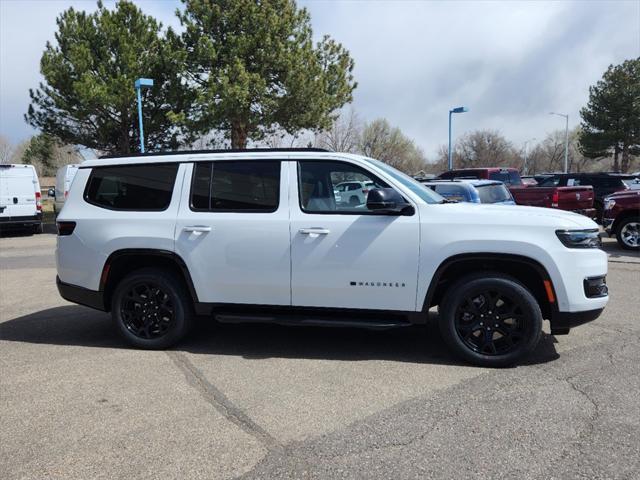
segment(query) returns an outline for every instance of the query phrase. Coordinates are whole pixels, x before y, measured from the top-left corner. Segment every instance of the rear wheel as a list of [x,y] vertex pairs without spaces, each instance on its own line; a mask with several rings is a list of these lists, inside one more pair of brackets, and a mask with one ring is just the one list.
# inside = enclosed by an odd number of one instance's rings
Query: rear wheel
[[137,347],[149,349],[161,349],[170,347],[180,341],[188,332],[192,324],[193,315],[191,299],[181,281],[169,272],[156,269],[141,269],[125,277],[116,287],[111,304],[112,317],[118,331],[129,343]]
[[360,205],[360,202],[358,197],[356,196],[351,196],[349,201],[349,205],[352,206],[356,206]]
[[619,244],[622,248],[633,250],[640,250],[640,217],[629,217],[631,218],[624,219],[617,229],[616,237]]
[[456,355],[476,365],[488,367],[501,367],[511,365],[521,360],[535,348],[541,336],[542,324],[542,314],[536,300],[528,290],[514,279],[497,273],[487,273],[476,275],[469,275],[450,287],[441,304],[439,320],[439,324],[444,340]]

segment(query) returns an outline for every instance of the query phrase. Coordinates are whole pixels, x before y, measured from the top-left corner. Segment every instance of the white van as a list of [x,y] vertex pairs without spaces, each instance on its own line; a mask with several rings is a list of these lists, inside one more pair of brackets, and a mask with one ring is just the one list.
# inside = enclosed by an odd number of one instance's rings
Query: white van
[[[56,182],[53,197],[55,198],[54,207],[54,213],[59,213],[64,205],[66,199],[72,182],[77,172],[80,165],[78,164],[69,164],[71,165],[66,165],[58,169],[56,176]],[[51,197],[51,191],[49,195]]]
[[1,164],[0,169],[0,229],[4,230],[17,229],[27,229],[39,234],[42,230],[42,210],[40,184],[34,166],[18,164]]

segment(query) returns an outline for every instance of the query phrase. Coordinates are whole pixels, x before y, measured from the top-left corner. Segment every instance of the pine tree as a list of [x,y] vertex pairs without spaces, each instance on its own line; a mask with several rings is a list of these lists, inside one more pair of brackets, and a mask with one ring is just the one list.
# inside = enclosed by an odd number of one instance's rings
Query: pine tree
[[581,151],[586,157],[597,158],[607,157],[613,153],[614,159],[614,170],[627,172],[630,164],[630,156],[640,154],[640,58],[626,61],[616,66],[611,65],[604,74],[602,79],[595,85],[590,87],[588,105],[581,110],[582,121],[579,139]]
[[124,154],[139,151],[139,134],[136,96],[133,82],[140,77],[154,78],[154,87],[144,91],[144,124],[147,149],[174,149],[185,139],[183,127],[180,121],[184,116],[184,110],[189,100],[180,84],[185,55],[178,36],[170,29],[163,33],[162,24],[145,14],[130,1],[120,0],[113,11],[108,10],[99,0],[97,12],[88,13],[70,8],[62,13],[57,20],[56,46],[48,43],[41,59],[41,72],[45,81],[35,90],[30,90],[31,104],[24,119],[31,125],[67,144],[78,144],[104,152]]
[[186,9],[177,12],[185,31],[182,38],[188,53],[188,78],[196,103],[192,117],[194,128],[204,133],[215,129],[225,132],[233,148],[244,148],[248,140],[259,140],[268,134],[280,129],[292,135],[303,129],[320,130],[330,126],[338,109],[352,100],[352,92],[356,86],[352,74],[354,63],[345,49],[327,36],[314,46],[309,14],[306,9],[298,9],[294,0],[183,0]]

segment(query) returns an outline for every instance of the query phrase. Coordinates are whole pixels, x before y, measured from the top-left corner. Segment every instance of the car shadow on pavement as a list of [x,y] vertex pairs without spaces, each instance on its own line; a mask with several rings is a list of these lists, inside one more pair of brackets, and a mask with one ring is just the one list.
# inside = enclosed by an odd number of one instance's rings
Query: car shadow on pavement
[[[173,349],[190,353],[238,356],[247,359],[290,358],[336,360],[342,361],[385,360],[418,363],[453,365],[467,365],[451,354],[444,345],[435,322],[436,314],[431,312],[430,324],[423,326],[415,326],[379,331],[349,328],[289,327],[277,325],[251,324],[220,324],[213,321],[200,320],[191,335]],[[25,343],[131,349],[113,328],[110,315],[79,306],[71,305],[44,310],[0,323],[0,340]],[[557,341],[554,336],[544,333],[535,353],[526,360],[525,364],[537,364],[549,362],[559,358],[554,345]]]

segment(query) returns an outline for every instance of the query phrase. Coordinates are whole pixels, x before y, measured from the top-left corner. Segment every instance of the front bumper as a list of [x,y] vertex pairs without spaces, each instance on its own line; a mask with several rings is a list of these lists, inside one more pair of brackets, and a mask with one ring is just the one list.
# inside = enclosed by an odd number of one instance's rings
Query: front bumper
[[553,312],[551,320],[551,335],[561,335],[568,334],[571,328],[590,322],[598,318],[605,308],[598,308],[600,309],[578,312]]
[[62,282],[58,276],[56,276],[56,282],[59,293],[65,300],[99,310],[106,311],[104,303],[104,292],[91,290]]
[[602,221],[603,226],[608,235],[612,235],[612,227],[615,219],[609,218],[603,218]]

